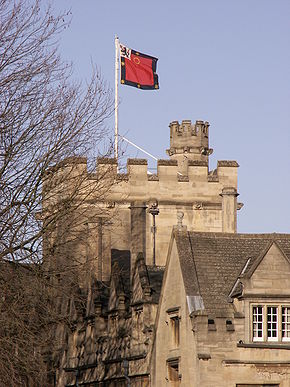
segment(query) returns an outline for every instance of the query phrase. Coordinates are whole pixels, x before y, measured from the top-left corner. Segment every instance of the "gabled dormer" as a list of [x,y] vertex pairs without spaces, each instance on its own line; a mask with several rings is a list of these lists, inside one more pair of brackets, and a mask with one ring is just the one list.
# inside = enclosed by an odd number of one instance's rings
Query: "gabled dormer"
[[231,297],[237,297],[240,301],[244,303],[245,321],[245,335],[246,343],[283,344],[290,344],[290,266],[289,251],[285,245],[285,241],[272,238],[264,249],[257,258],[249,258],[240,275],[231,293]]
[[[157,317],[156,329],[154,367],[152,374],[153,385],[164,386],[170,385],[191,386],[262,386],[266,385],[288,387],[290,374],[289,367],[290,333],[290,235],[262,234],[201,233],[179,231],[174,233],[170,245]],[[265,375],[271,375],[270,384],[265,384]]]

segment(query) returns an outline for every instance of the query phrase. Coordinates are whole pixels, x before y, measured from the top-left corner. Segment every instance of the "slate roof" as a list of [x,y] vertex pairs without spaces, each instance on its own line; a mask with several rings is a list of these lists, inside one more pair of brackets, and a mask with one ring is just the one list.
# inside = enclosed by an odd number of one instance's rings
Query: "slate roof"
[[290,260],[290,234],[236,234],[214,233],[182,232],[176,232],[175,237],[186,293],[189,296],[201,295],[204,303],[205,309],[209,316],[218,317],[222,317],[231,316],[233,312],[232,306],[228,298],[230,292],[250,257],[250,266],[269,248],[271,242],[275,241],[287,258]]

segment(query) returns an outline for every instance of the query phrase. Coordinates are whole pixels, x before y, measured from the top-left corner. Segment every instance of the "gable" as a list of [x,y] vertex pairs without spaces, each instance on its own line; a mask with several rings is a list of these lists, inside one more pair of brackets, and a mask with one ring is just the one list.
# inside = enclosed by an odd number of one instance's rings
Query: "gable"
[[269,295],[290,295],[290,264],[287,258],[276,243],[274,242],[270,247],[255,269],[248,281],[245,281],[245,287],[244,292]]
[[164,284],[163,295],[163,301],[166,305],[166,309],[178,306],[180,307],[184,299],[185,301],[185,293],[184,286],[180,264],[179,260],[177,247],[175,238],[174,239],[171,252],[170,257],[168,261],[168,266],[165,280]]
[[165,273],[163,283],[160,307],[160,313],[164,313],[173,308],[179,308],[182,313],[187,315],[195,311],[204,309],[204,304],[198,288],[198,282],[189,238],[187,232],[182,231],[178,232],[175,231],[170,243]]
[[138,272],[135,268],[132,284],[132,302],[133,304],[139,302],[141,302],[143,299],[143,292],[138,273]]
[[117,263],[115,262],[112,269],[112,272],[110,284],[110,293],[108,305],[108,310],[113,310],[118,308],[119,296],[120,294],[124,295],[125,293],[122,274],[123,274],[122,271]]
[[133,304],[142,301],[144,297],[143,296],[143,291],[140,276],[138,261],[136,261],[133,274],[132,289],[132,302]]
[[181,269],[178,256],[178,252],[176,242],[174,235],[172,235],[169,246],[165,272],[163,278],[162,286],[156,318],[156,331],[160,330],[159,329],[159,325],[163,323],[167,318],[168,310],[173,309],[184,309],[185,301],[185,292],[182,277]]

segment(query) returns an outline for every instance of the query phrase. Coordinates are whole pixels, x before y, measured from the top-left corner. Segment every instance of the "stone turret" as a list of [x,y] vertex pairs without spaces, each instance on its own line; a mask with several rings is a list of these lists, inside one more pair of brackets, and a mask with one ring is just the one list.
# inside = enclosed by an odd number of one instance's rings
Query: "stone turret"
[[208,156],[214,151],[209,148],[209,122],[197,120],[195,124],[191,124],[191,120],[183,120],[180,125],[178,121],[174,121],[170,123],[170,149],[166,150],[171,159],[177,160],[179,173],[186,175],[188,174],[188,160],[200,161],[208,163]]

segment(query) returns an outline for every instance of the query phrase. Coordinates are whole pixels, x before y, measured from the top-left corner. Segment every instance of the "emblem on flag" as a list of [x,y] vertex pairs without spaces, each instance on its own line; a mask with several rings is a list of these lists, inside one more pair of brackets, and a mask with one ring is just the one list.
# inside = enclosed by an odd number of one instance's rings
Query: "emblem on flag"
[[136,51],[125,46],[120,43],[121,70],[121,83],[124,84],[142,89],[152,90],[153,89],[159,89],[158,76],[156,72],[157,62],[158,58],[153,57]]
[[126,58],[130,60],[131,58],[131,49],[130,49],[125,46],[121,44],[120,45],[120,57]]

